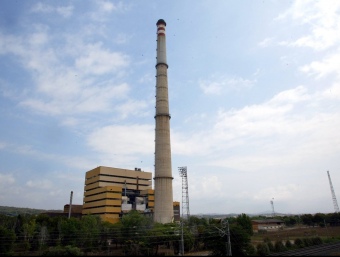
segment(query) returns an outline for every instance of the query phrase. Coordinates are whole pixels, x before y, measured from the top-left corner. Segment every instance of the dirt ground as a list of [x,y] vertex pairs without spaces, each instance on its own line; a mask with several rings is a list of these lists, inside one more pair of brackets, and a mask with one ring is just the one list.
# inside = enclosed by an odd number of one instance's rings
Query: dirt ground
[[296,238],[313,237],[319,237],[323,239],[332,238],[336,238],[340,239],[340,226],[335,227],[297,227],[289,228],[287,227],[282,230],[273,231],[262,234],[258,233],[254,233],[252,239],[252,243],[255,244],[262,242],[264,238],[268,238],[274,242],[278,240],[295,240]]

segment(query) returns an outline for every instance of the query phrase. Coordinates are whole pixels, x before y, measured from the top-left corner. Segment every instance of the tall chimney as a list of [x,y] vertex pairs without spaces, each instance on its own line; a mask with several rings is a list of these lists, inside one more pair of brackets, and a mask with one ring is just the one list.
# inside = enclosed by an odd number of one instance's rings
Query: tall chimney
[[70,220],[71,215],[72,203],[73,195],[73,191],[71,191],[70,197],[69,212],[68,217]]
[[156,125],[155,130],[155,171],[154,182],[155,190],[154,221],[161,223],[169,223],[173,221],[174,212],[173,211],[172,167],[171,162],[170,128],[170,119],[168,95],[168,84],[167,71],[168,67],[166,59],[166,38],[165,31],[166,23],[163,19],[159,19],[157,23],[157,51],[156,74],[156,108],[155,121]]

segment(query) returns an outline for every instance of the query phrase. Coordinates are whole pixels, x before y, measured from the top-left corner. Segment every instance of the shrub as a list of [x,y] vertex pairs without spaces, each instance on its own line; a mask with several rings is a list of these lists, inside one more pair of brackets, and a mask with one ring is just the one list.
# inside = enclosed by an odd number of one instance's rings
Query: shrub
[[82,256],[84,255],[78,247],[74,247],[69,245],[64,247],[59,246],[55,247],[51,247],[47,250],[43,252],[42,256]]
[[304,247],[304,243],[303,242],[300,238],[296,238],[294,241],[294,244],[299,248],[300,248]]
[[282,252],[287,250],[287,248],[280,239],[279,241],[276,241],[274,247],[275,245],[275,251],[278,252]]
[[293,245],[292,244],[290,240],[288,240],[285,242],[285,246],[288,248],[292,248]]
[[261,256],[265,256],[271,253],[270,252],[270,251],[268,247],[267,243],[261,243],[257,244],[256,251],[257,249],[257,255]]
[[266,243],[269,249],[270,253],[275,252],[275,248],[273,243],[270,241]]
[[322,244],[322,239],[319,237],[314,237],[310,240],[312,240],[312,244],[314,245],[318,245]]
[[303,238],[303,243],[305,247],[312,246],[313,244],[313,242],[311,238]]

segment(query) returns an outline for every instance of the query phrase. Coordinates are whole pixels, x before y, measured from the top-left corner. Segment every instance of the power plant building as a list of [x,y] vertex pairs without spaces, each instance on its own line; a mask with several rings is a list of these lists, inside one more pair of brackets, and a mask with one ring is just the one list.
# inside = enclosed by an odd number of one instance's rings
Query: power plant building
[[[152,173],[143,171],[139,167],[132,170],[108,167],[102,166],[98,167],[86,172],[85,179],[83,204],[82,207],[82,215],[86,215],[90,214],[94,215],[98,215],[104,220],[113,223],[118,222],[121,217],[132,210],[135,210],[146,215],[152,216],[154,211],[154,191],[152,188]],[[179,202],[173,202],[173,214],[177,222],[180,218],[179,207]]]
[[102,219],[113,223],[117,222],[122,215],[132,210],[136,210],[143,213],[149,212],[153,212],[154,204],[154,190],[152,190],[152,173],[143,171],[139,168],[135,168],[135,170],[130,170],[100,166],[87,172],[85,176],[84,197],[82,215],[91,214],[100,215]]

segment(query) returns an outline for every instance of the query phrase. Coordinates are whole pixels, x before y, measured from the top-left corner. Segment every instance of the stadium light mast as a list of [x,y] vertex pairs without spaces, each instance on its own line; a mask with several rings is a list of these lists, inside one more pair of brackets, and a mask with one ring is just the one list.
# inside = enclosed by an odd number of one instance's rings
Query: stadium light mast
[[328,170],[327,172],[329,181],[332,197],[333,203],[335,212],[339,212],[339,208],[335,194],[331,179],[329,172]]
[[271,201],[270,201],[272,209],[272,216],[274,219],[275,215],[274,204],[274,199],[273,197]]

